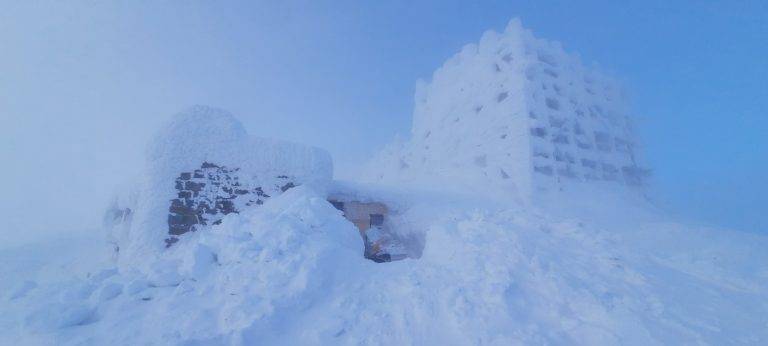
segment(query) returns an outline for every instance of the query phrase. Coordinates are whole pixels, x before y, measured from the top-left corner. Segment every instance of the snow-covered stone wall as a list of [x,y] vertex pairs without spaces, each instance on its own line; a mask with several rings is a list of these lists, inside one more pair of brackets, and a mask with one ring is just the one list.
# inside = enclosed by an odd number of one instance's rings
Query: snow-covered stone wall
[[535,38],[518,20],[512,20],[503,33],[485,32],[479,44],[469,44],[436,71],[429,83],[420,82],[417,86],[412,134],[410,141],[397,147],[389,147],[383,160],[388,162],[389,168],[380,178],[421,176],[454,180],[470,186],[485,186],[495,190],[510,191],[525,199],[550,191],[566,190],[571,186],[589,182],[609,186],[642,186],[647,171],[638,165],[637,148],[627,107],[621,90],[612,79],[591,68],[584,67],[578,57],[566,53],[558,43]]
[[219,224],[226,215],[261,205],[266,200],[299,185],[323,185],[331,181],[333,173],[332,161],[328,153],[320,149],[292,143],[249,136],[239,121],[226,111],[204,106],[195,106],[177,115],[158,132],[148,148],[146,173],[141,181],[130,187],[128,192],[116,200],[107,213],[106,222],[110,239],[115,245],[121,259],[151,258],[180,240],[187,234]]
[[286,175],[279,176],[270,184],[261,185],[253,181],[253,177],[246,174],[241,174],[239,168],[232,169],[204,161],[199,169],[189,172],[182,172],[175,180],[175,188],[178,192],[177,197],[170,201],[168,221],[168,228],[169,238],[165,239],[167,248],[177,242],[180,236],[189,232],[193,232],[206,226],[220,224],[224,216],[234,213],[238,213],[248,207],[262,205],[266,199],[279,194],[298,185]]

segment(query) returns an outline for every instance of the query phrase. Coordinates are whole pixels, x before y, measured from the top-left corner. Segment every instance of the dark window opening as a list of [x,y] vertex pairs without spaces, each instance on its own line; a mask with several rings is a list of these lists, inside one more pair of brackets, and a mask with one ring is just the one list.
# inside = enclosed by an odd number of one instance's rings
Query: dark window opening
[[384,220],[384,216],[381,214],[370,214],[370,227],[379,226],[383,226]]

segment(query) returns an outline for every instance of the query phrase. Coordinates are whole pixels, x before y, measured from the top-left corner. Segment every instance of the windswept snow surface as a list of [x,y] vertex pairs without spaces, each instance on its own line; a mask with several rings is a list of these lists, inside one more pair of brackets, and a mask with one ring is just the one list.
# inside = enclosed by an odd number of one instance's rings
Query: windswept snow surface
[[648,217],[643,221],[602,224],[574,218],[558,218],[533,209],[514,208],[448,194],[433,194],[411,199],[401,221],[423,228],[425,246],[421,258],[380,264],[362,258],[363,243],[353,225],[326,201],[323,193],[300,186],[241,214],[231,214],[208,232],[196,232],[167,251],[165,259],[148,273],[118,270],[108,259],[97,263],[99,244],[75,239],[1,250],[0,344],[226,345],[399,344],[415,345],[604,344],[765,344],[768,340],[768,241],[767,237],[685,226]]

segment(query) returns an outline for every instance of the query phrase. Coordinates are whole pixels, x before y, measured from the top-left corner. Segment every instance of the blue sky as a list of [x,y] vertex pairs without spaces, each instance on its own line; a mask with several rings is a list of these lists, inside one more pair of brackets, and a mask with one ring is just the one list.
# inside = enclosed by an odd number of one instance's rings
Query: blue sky
[[619,78],[630,93],[647,162],[654,172],[654,194],[661,205],[684,218],[747,231],[768,232],[768,78],[768,4],[764,1],[392,1],[134,2],[0,2],[0,162],[5,163],[0,175],[6,197],[0,204],[6,234],[40,234],[95,226],[114,186],[140,172],[144,143],[168,115],[196,102],[226,108],[243,120],[251,134],[293,140],[328,148],[341,169],[368,158],[396,134],[409,135],[415,80],[429,78],[434,70],[467,43],[477,42],[486,29],[502,30],[510,19],[518,16],[537,36],[562,42],[564,47]]

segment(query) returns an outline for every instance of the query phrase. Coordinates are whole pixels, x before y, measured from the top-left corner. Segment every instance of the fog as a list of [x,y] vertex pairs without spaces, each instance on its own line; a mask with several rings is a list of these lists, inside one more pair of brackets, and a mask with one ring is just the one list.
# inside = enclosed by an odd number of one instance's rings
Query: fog
[[332,152],[340,178],[353,176],[356,164],[365,161],[397,134],[409,136],[415,80],[425,78],[466,43],[475,42],[486,29],[501,30],[509,19],[517,16],[540,36],[561,41],[566,48],[619,77],[631,94],[646,161],[654,173],[652,193],[660,205],[683,218],[754,233],[768,230],[765,212],[768,201],[768,121],[765,116],[768,105],[768,6],[758,1],[724,5],[680,2],[673,6],[651,1],[623,4],[591,2],[570,11],[561,11],[569,2],[544,1],[530,6],[507,1],[463,2],[457,1],[411,2],[301,1],[271,2],[1,2],[0,7],[0,184],[3,194],[0,204],[0,241],[8,244],[50,235],[96,229],[114,188],[141,172],[145,144],[160,124],[175,112],[197,103],[225,108],[242,120],[251,134],[316,145]]

